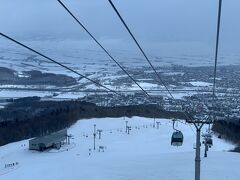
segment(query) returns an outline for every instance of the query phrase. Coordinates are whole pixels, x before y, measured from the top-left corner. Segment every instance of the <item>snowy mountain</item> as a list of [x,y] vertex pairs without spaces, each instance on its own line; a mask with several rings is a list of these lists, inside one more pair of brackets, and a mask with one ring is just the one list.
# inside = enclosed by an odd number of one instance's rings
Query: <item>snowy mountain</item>
[[[115,119],[111,118],[98,119],[80,120],[67,131],[74,136],[71,140],[71,144],[63,147],[59,150],[51,150],[42,153],[28,150],[28,140],[12,143],[0,148],[0,179],[9,180],[17,179],[22,180],[50,180],[54,179],[61,180],[73,180],[77,179],[92,180],[145,180],[154,180],[158,179],[165,180],[190,180],[194,178],[194,160],[195,152],[193,148],[195,141],[194,127],[180,123],[177,124],[177,128],[183,132],[184,136],[184,142],[182,147],[174,147],[170,145],[170,139],[173,131],[171,121],[166,119],[156,119],[161,122],[159,129],[152,127],[153,119],[137,117],[131,118],[119,118]],[[229,152],[234,146],[214,136],[213,146],[209,151],[207,158],[203,158],[203,151],[202,154],[202,180],[238,180],[240,175],[238,168],[240,164],[240,154]],[[103,129],[102,139],[96,139],[96,151],[93,150],[93,125],[96,124],[97,129]],[[132,129],[129,135],[125,133],[125,121],[127,120]],[[14,167],[4,168],[4,164],[16,163]],[[105,152],[98,152],[98,146],[105,146]],[[89,149],[91,149],[91,155],[89,155]]]

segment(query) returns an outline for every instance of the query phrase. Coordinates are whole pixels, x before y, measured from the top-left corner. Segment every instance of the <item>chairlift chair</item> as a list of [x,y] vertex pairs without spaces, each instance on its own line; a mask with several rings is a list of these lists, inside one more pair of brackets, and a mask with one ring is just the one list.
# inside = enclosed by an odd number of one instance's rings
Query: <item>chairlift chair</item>
[[212,135],[209,133],[203,135],[204,139],[205,142],[207,146],[211,147],[213,144]]
[[206,143],[210,148],[213,144],[213,142],[212,138],[208,138],[206,139]]

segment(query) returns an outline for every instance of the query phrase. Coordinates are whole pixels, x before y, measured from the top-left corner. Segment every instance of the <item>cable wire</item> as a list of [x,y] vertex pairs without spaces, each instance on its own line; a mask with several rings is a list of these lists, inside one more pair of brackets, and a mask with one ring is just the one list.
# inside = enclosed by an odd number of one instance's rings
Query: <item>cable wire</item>
[[222,0],[219,0],[218,15],[217,30],[216,41],[215,56],[214,72],[214,76],[213,89],[213,97],[215,96],[216,82],[216,75],[218,58],[219,42],[220,31],[221,23],[221,18],[222,4]]
[[[218,8],[217,25],[216,43],[215,51],[215,55],[214,70],[213,87],[212,91],[213,95],[212,100],[213,101],[212,104],[214,107],[213,103],[214,105],[216,101],[216,82],[217,66],[218,60],[219,44],[219,38],[220,34],[221,20],[222,4],[222,0],[219,0]],[[215,119],[215,114],[213,111],[213,122]],[[209,125],[209,132],[210,130],[210,123]]]
[[52,62],[53,63],[57,64],[62,67],[82,77],[83,78],[84,78],[101,87],[102,87],[107,90],[116,94],[120,95],[119,93],[101,84],[96,81],[91,79],[84,75],[72,69],[57,61],[37,51],[22,43],[6,35],[7,34],[0,33],[0,35],[13,42],[31,51],[48,60]]
[[150,65],[153,70],[157,76],[158,78],[164,86],[172,98],[174,99],[173,95],[171,93],[164,82],[160,76],[157,72],[153,65],[146,54],[143,50],[142,48],[129,28],[122,17],[117,9],[111,0],[108,0],[114,10],[127,30],[134,41],[141,52]]
[[80,21],[66,6],[61,0],[57,0],[60,4],[71,16],[86,32],[100,47],[110,58],[111,60],[115,62],[126,75],[141,89],[148,97],[152,99],[153,97],[150,96],[147,92],[148,91],[145,91],[135,79],[123,68],[124,67],[120,65],[117,61],[102,45],[90,32]]
[[[160,83],[164,86],[168,93],[171,97],[171,98],[175,100],[174,96],[172,94],[163,80],[159,74],[156,70],[146,54],[143,49],[140,45],[131,31],[126,23],[117,9],[113,3],[112,0],[108,0],[111,6],[123,24],[130,35],[141,52],[149,64],[160,81]],[[186,118],[189,119],[193,119],[191,118],[184,112],[183,112]]]
[[119,93],[119,92],[113,90],[93,80],[84,75],[83,75],[80,73],[70,68],[55,60],[43,54],[38,51],[37,51],[30,47],[12,38],[5,34],[0,32],[0,36],[1,36],[25,48],[26,49],[30,50],[31,51],[48,60],[53,63],[57,64],[62,67],[86,79],[101,87],[103,87],[105,89],[118,95],[122,95],[120,94]]

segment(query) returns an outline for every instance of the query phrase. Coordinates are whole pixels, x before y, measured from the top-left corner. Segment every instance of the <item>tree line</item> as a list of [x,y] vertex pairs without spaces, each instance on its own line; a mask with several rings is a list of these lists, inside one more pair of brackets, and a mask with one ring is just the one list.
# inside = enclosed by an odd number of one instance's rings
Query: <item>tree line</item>
[[232,151],[240,152],[240,120],[218,120],[217,122],[216,120],[212,127],[212,130],[220,136],[218,137],[224,138],[224,139],[233,143],[236,144],[236,148]]
[[80,119],[94,118],[115,117],[115,118],[124,116],[128,117],[137,116],[153,118],[153,117],[160,118],[177,118],[184,119],[184,115],[180,112],[172,112],[164,110],[160,107],[156,105],[140,105],[124,106],[106,107],[98,106],[93,103],[78,100],[58,101],[41,101],[36,98],[31,99],[31,98],[24,99],[18,100],[10,104],[5,108],[0,110],[0,145],[4,145],[8,143],[30,138],[44,135],[60,130],[64,128],[68,128]]

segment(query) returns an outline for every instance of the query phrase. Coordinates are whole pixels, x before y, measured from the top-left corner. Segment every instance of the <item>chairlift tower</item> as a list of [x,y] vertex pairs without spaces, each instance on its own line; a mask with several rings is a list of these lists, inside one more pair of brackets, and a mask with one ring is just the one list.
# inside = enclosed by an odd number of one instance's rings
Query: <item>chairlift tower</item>
[[206,124],[211,124],[214,122],[208,118],[206,119],[207,116],[204,117],[203,118],[201,117],[196,117],[196,120],[187,120],[187,123],[190,123],[194,125],[196,129],[196,140],[195,157],[195,180],[200,180],[201,164],[201,139],[200,141],[201,137],[201,133],[202,127]]

